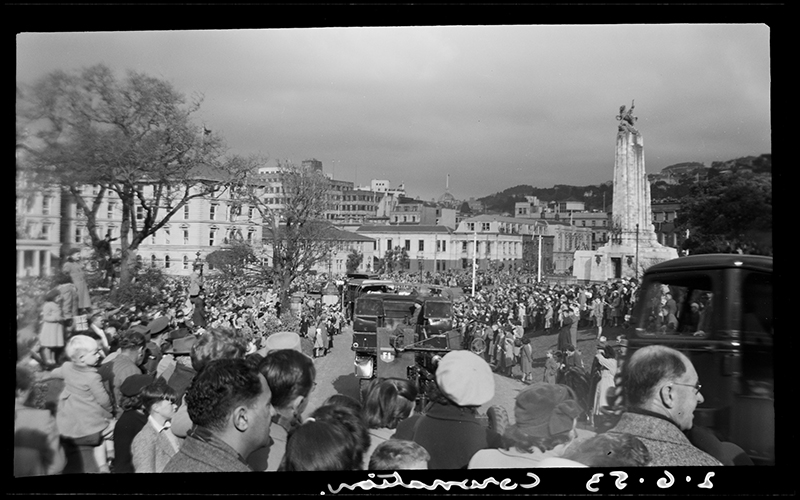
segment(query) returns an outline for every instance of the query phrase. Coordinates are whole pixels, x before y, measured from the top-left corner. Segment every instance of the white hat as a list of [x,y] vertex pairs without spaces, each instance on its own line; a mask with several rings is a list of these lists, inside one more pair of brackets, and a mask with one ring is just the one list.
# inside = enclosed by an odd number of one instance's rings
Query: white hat
[[448,352],[439,362],[436,371],[436,381],[442,393],[459,406],[479,406],[488,402],[494,397],[495,389],[494,376],[488,363],[481,357],[469,351],[462,350]]
[[300,336],[296,333],[286,331],[288,332],[277,332],[270,335],[266,338],[263,350],[265,354],[271,351],[285,349],[292,349],[302,353]]

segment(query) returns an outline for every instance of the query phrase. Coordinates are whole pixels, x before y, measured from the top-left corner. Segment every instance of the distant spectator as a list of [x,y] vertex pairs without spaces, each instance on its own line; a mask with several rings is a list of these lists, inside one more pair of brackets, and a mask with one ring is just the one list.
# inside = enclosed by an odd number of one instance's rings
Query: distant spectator
[[425,448],[413,441],[392,439],[380,443],[371,454],[368,465],[368,470],[373,471],[411,470],[428,469],[428,462],[430,459],[430,455]]
[[62,311],[58,301],[60,297],[59,291],[54,289],[48,292],[44,297],[44,303],[42,307],[42,325],[39,337],[43,361],[50,368],[55,367],[59,352],[65,347],[65,342]]
[[71,249],[68,255],[67,261],[63,266],[62,270],[70,276],[72,283],[76,286],[77,300],[77,307],[79,311],[85,311],[91,309],[92,304],[88,286],[85,277],[83,266],[81,262],[81,255],[79,249]]
[[34,373],[26,366],[18,364],[16,370],[14,434],[14,477],[60,474],[64,468],[66,463],[65,453],[60,443],[60,437],[55,418],[49,410],[33,408],[27,405],[35,380]]

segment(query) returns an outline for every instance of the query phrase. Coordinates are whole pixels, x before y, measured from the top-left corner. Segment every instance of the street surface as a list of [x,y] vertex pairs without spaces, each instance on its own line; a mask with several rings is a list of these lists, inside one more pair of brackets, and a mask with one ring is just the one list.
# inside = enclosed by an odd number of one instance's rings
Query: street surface
[[[354,354],[350,347],[352,342],[352,329],[347,325],[339,336],[334,337],[334,349],[327,356],[315,359],[317,385],[311,394],[304,417],[308,415],[329,397],[338,393],[358,399],[359,382],[354,373]],[[505,408],[512,424],[513,422],[515,396],[525,385],[519,380],[495,374],[495,396],[491,401],[480,408],[479,412],[483,414],[492,406],[497,405]],[[557,342],[557,331],[545,336],[543,332],[529,332],[525,335],[530,337],[534,352],[533,375],[534,382],[543,380],[545,353],[550,349],[555,349]],[[578,347],[587,370],[591,367],[595,349],[596,330],[589,328],[578,330]],[[612,339],[623,332],[623,328],[610,328],[606,327],[602,333]],[[582,424],[581,428],[588,428]]]

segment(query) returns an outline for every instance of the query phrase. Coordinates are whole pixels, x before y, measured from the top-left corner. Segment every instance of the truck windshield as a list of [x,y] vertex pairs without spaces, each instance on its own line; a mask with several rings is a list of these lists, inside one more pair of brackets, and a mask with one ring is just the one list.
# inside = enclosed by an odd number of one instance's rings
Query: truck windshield
[[356,302],[355,311],[355,315],[368,316],[383,316],[383,305],[381,300],[360,299]]
[[694,274],[690,277],[673,276],[663,277],[655,276],[645,282],[640,294],[639,315],[636,324],[638,335],[684,335],[698,337],[706,337],[713,331],[712,312],[712,284],[710,276]]
[[449,318],[451,315],[451,304],[446,302],[427,302],[425,305],[425,316],[429,318]]

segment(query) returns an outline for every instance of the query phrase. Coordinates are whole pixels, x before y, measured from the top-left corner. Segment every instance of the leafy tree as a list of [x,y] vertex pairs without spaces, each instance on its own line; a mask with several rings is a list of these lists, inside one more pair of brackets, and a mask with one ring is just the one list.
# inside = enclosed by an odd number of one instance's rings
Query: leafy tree
[[359,267],[362,263],[364,258],[363,254],[355,249],[351,249],[351,251],[348,255],[346,263],[346,269],[347,273],[352,273],[356,272]]
[[702,253],[733,252],[741,249],[744,253],[771,254],[772,248],[772,191],[771,176],[757,176],[747,173],[731,173],[713,176],[693,187],[690,195],[682,200],[680,212],[676,220],[676,226],[679,231],[688,231],[688,237],[681,247],[691,253]]
[[240,276],[258,262],[258,260],[252,247],[248,244],[237,239],[231,242],[228,247],[217,250],[209,254],[206,258],[207,263],[212,267],[221,270],[226,276]]
[[322,217],[327,207],[330,182],[322,172],[307,166],[299,166],[287,161],[279,161],[276,169],[268,174],[258,174],[258,167],[265,159],[254,156],[249,158],[236,158],[228,164],[231,177],[227,185],[232,203],[246,203],[258,210],[263,222],[264,234],[272,253],[272,273],[279,292],[282,305],[287,308],[293,282],[299,277],[307,275],[316,264],[328,258],[336,241],[336,233]]
[[97,214],[103,200],[118,199],[122,213],[119,241],[121,246],[120,283],[125,284],[131,280],[138,247],[145,239],[158,231],[193,198],[214,196],[218,191],[218,183],[222,176],[221,164],[223,145],[219,136],[192,122],[192,115],[199,110],[203,96],[194,96],[190,102],[168,82],[130,70],[121,81],[102,63],[71,74],[55,70],[22,92],[18,113],[27,121],[31,135],[25,143],[28,154],[25,169],[34,183],[40,185],[60,185],[65,195],[75,202],[85,221],[91,243],[97,250],[105,236],[98,234]]

